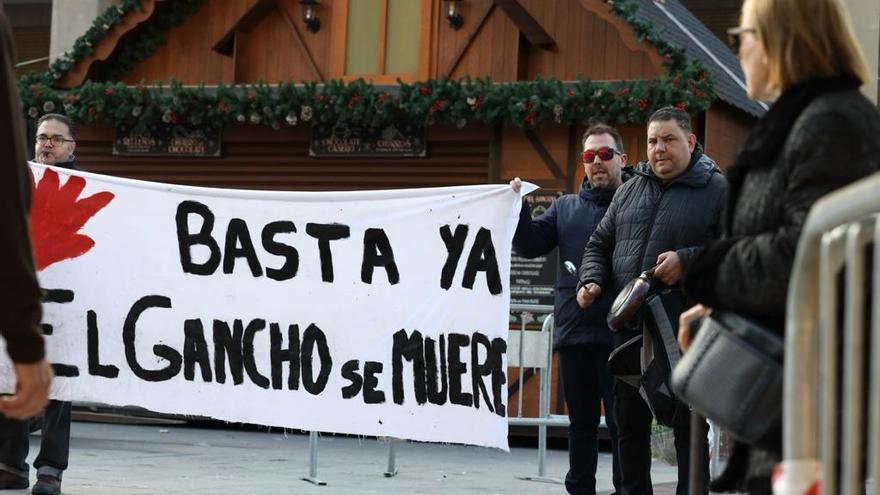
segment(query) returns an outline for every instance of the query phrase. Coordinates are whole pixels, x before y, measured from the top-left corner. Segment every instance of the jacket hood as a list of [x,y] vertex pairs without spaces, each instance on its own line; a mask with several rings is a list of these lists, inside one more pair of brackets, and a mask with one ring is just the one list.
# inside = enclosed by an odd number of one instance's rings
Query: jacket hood
[[[669,182],[696,188],[705,187],[715,173],[721,173],[720,169],[714,161],[708,155],[704,154],[702,144],[696,143],[694,150],[691,155],[691,160],[688,166],[681,175]],[[649,162],[646,160],[637,164],[635,170],[635,174],[643,176],[656,181],[661,180],[655,176]]]
[[610,204],[617,188],[601,187],[582,187],[578,194],[582,201],[591,201],[601,205],[605,205]]
[[592,187],[586,178],[584,178],[578,196],[584,201],[592,201],[598,204],[603,205],[611,204],[610,203],[617,188],[605,187]]

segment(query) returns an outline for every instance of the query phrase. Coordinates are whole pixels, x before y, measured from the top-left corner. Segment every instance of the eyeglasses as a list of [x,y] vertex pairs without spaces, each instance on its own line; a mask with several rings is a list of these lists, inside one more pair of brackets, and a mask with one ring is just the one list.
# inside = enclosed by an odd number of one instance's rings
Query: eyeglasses
[[53,146],[60,146],[68,142],[76,142],[72,139],[67,139],[61,135],[57,135],[49,136],[41,134],[36,137],[36,141],[41,144],[45,144],[49,140]]
[[612,148],[608,147],[603,147],[596,150],[587,150],[582,153],[582,159],[584,163],[592,163],[597,155],[602,161],[610,160],[616,155],[622,154],[620,152]]
[[734,53],[738,55],[741,45],[741,40],[742,34],[746,33],[750,33],[755,34],[757,30],[753,28],[739,27],[727,29],[728,40],[728,44],[731,49]]

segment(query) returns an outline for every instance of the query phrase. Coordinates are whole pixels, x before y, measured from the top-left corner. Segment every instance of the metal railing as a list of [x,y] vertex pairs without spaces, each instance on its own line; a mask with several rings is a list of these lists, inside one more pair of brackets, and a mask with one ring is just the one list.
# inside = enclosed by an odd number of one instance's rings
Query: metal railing
[[[517,477],[523,480],[556,483],[564,483],[560,480],[546,475],[547,439],[547,426],[569,426],[569,417],[562,415],[554,415],[550,413],[550,387],[552,374],[553,334],[554,327],[553,306],[511,304],[511,312],[521,311],[521,330],[510,330],[508,340],[508,367],[518,367],[519,378],[517,391],[517,415],[508,417],[508,424],[512,426],[538,426],[538,471],[537,475]],[[539,369],[539,394],[538,415],[534,417],[523,417],[523,399],[525,368]],[[524,316],[525,312],[544,314],[548,315],[544,321],[541,331],[526,331],[527,320]]]
[[[875,480],[871,493],[880,493],[876,482],[880,477],[880,326],[880,177],[878,173],[820,199],[811,209],[802,234],[795,259],[787,301],[784,402],[783,407],[783,461],[780,479],[773,485],[776,494],[802,494],[821,480],[823,494],[863,494],[866,478]],[[873,277],[873,291],[869,304],[874,308],[872,321],[867,323],[866,292],[868,277]],[[868,247],[873,242],[874,273],[867,274]],[[870,349],[866,349],[868,326],[873,337]],[[863,471],[865,450],[868,446],[867,473]],[[870,391],[863,372],[869,365]],[[839,274],[844,276],[845,283],[838,287]],[[838,323],[843,314],[842,334]]]

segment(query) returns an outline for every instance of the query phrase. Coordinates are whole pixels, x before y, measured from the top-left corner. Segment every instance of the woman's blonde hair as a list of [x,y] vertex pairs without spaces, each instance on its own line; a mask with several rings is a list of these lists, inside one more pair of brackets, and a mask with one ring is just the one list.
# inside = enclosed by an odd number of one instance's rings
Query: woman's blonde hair
[[864,84],[870,80],[870,74],[862,51],[855,38],[846,8],[839,0],[746,0],[743,5],[741,26],[754,29],[768,56],[768,89],[781,90],[799,82],[818,77],[850,76]]

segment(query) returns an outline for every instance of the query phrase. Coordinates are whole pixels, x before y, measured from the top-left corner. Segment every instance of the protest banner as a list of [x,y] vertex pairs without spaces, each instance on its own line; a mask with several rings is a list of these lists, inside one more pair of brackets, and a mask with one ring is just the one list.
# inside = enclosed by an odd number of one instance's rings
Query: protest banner
[[[34,179],[31,228],[39,279],[46,292],[43,321],[48,357],[57,374],[53,394],[57,398],[146,408],[158,412],[207,416],[224,420],[319,431],[382,436],[507,448],[506,336],[508,332],[510,247],[522,199],[506,185],[353,192],[290,192],[211,189],[144,182],[30,164]],[[2,388],[13,388],[8,361],[2,362]]]

